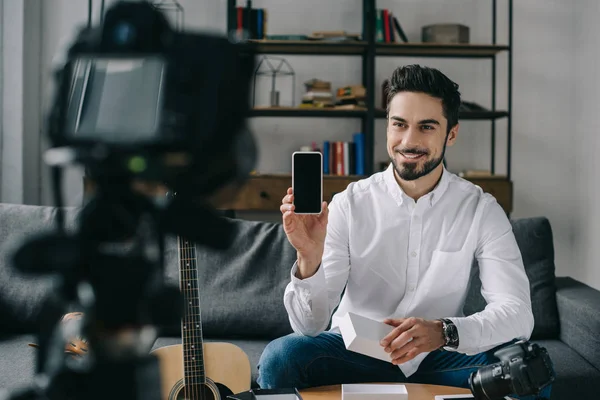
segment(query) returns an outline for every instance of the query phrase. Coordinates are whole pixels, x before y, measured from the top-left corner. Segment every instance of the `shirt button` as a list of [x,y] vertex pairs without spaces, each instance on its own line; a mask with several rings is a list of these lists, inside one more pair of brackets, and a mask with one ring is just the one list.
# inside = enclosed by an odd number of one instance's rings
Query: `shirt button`
[[417,255],[418,254],[414,251],[412,251],[411,254],[412,257],[416,257]]
[[409,291],[412,292],[415,290],[415,287],[411,285],[410,287],[409,285]]

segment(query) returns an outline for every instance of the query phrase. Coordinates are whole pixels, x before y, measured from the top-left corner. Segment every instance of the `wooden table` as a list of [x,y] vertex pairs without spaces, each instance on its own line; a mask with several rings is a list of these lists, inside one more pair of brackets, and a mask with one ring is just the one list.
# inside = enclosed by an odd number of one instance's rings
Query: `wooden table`
[[[410,400],[433,400],[435,395],[448,394],[471,394],[470,389],[436,385],[404,383],[408,392]],[[326,386],[306,389],[300,391],[303,400],[336,400],[341,399],[341,385],[334,385],[330,386]]]

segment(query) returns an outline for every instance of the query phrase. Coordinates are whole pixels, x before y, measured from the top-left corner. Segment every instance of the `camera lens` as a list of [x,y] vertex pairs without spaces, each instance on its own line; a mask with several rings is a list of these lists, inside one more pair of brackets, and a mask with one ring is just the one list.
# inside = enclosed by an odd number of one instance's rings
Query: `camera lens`
[[511,381],[504,372],[502,363],[497,363],[482,368],[477,371],[472,373],[469,378],[469,386],[475,398],[479,399],[494,400],[510,394],[511,392]]

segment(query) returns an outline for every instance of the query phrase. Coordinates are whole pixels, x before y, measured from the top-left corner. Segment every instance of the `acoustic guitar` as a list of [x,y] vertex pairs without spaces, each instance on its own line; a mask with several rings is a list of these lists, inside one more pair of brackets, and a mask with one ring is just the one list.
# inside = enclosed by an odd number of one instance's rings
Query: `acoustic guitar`
[[177,237],[180,280],[180,288],[185,306],[184,315],[181,325],[182,344],[162,347],[155,350],[151,353],[158,357],[161,377],[161,400],[225,400],[228,395],[250,390],[251,372],[249,358],[241,348],[230,343],[218,342],[203,342],[202,324],[196,261],[196,251],[195,244],[182,237]]

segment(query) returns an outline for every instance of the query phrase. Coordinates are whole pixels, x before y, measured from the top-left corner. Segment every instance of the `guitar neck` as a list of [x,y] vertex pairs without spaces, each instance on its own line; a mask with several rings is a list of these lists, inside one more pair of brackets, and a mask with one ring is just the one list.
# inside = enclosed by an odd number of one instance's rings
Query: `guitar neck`
[[184,303],[184,316],[182,320],[182,340],[184,367],[184,376],[186,385],[193,385],[207,382],[206,381],[204,362],[202,328],[197,266],[196,261],[196,251],[195,244],[184,238],[178,236],[178,241],[180,280],[180,288]]

